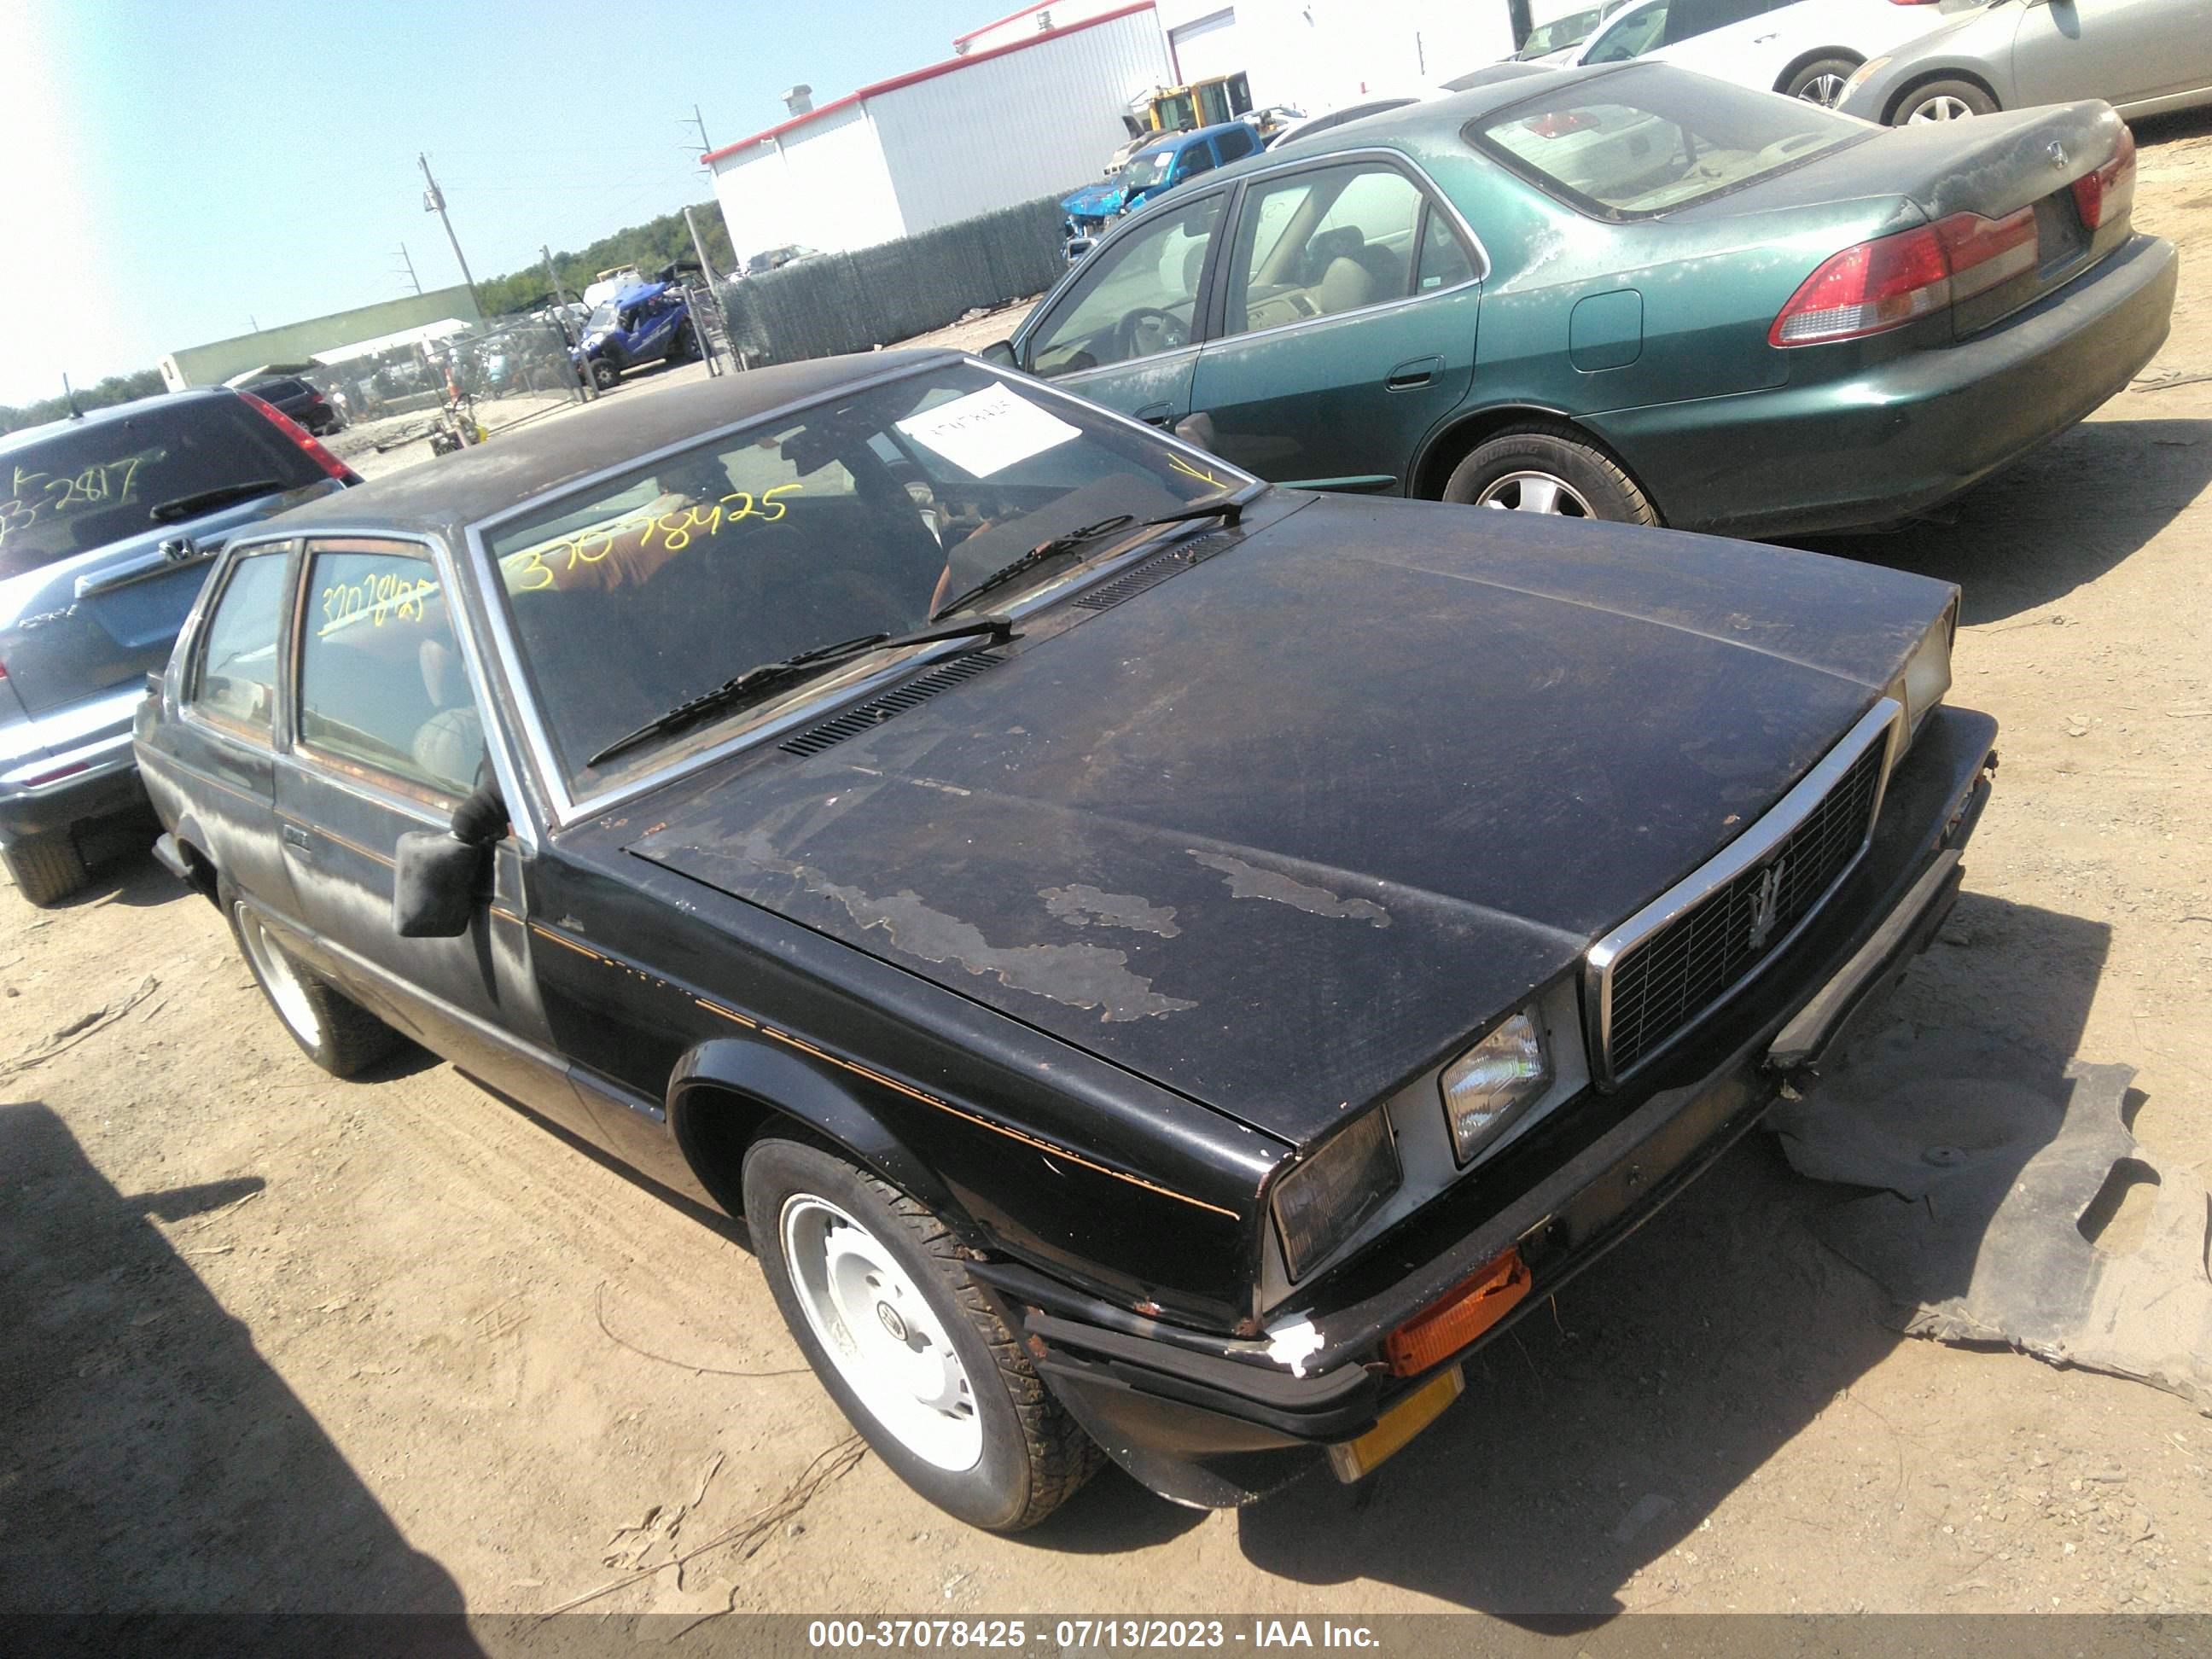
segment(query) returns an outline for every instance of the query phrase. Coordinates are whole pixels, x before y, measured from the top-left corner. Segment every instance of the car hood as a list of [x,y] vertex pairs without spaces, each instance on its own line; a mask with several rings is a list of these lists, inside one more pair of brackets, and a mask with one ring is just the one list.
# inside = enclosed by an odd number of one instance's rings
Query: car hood
[[1124,191],[1118,183],[1108,182],[1086,186],[1061,198],[1060,204],[1064,212],[1074,216],[1108,217],[1117,212],[1123,204]]
[[702,783],[629,850],[959,992],[1295,1143],[1434,1062],[1577,962],[1586,945],[1712,854],[1773,803],[1869,708],[1953,592],[1936,581],[1777,548],[1419,503],[1321,498],[1246,532],[1212,532],[1219,554],[1102,611],[1059,605],[985,672],[811,757],[779,750]]

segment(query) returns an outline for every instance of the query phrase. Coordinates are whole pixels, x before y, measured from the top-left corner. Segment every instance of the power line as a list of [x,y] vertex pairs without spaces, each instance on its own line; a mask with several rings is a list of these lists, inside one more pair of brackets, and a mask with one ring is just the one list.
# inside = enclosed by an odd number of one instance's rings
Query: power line
[[406,276],[417,296],[422,295],[422,290],[405,244],[402,242],[398,250],[398,257],[404,263]]

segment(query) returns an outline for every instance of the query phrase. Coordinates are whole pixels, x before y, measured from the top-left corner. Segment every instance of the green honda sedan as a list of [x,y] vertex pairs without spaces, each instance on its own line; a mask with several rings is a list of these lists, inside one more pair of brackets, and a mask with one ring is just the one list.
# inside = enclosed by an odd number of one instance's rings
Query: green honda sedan
[[989,356],[1181,435],[1270,481],[1768,537],[1872,526],[1906,519],[1965,490],[2089,413],[2146,364],[2167,334],[2178,269],[2171,244],[2133,231],[2134,141],[2107,105],[2090,101],[1893,131],[1654,62],[1529,74],[1372,118],[1218,173],[1121,223]]

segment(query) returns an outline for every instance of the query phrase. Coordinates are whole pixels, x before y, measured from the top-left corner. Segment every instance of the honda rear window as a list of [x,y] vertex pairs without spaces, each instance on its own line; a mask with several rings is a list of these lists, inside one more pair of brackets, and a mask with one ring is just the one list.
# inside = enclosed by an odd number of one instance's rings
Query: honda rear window
[[1637,66],[1571,83],[1471,123],[1463,131],[1467,139],[1542,189],[1591,216],[1616,221],[1644,217],[1703,202],[1796,167],[1872,136],[1866,125],[1808,102],[1733,86],[1655,64]]
[[189,520],[155,516],[156,508],[227,487],[268,479],[277,490],[299,488],[321,481],[325,473],[276,426],[237,398],[227,396],[155,403],[128,416],[65,425],[0,450],[0,579],[15,576],[61,559]]

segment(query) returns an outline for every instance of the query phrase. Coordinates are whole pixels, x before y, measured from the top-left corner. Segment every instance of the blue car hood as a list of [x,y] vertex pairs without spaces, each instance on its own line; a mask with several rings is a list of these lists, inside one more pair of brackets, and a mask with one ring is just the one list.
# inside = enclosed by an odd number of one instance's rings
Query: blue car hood
[[1060,204],[1065,212],[1075,216],[1110,217],[1121,210],[1124,198],[1123,189],[1117,181],[1108,180],[1085,187],[1062,198]]

